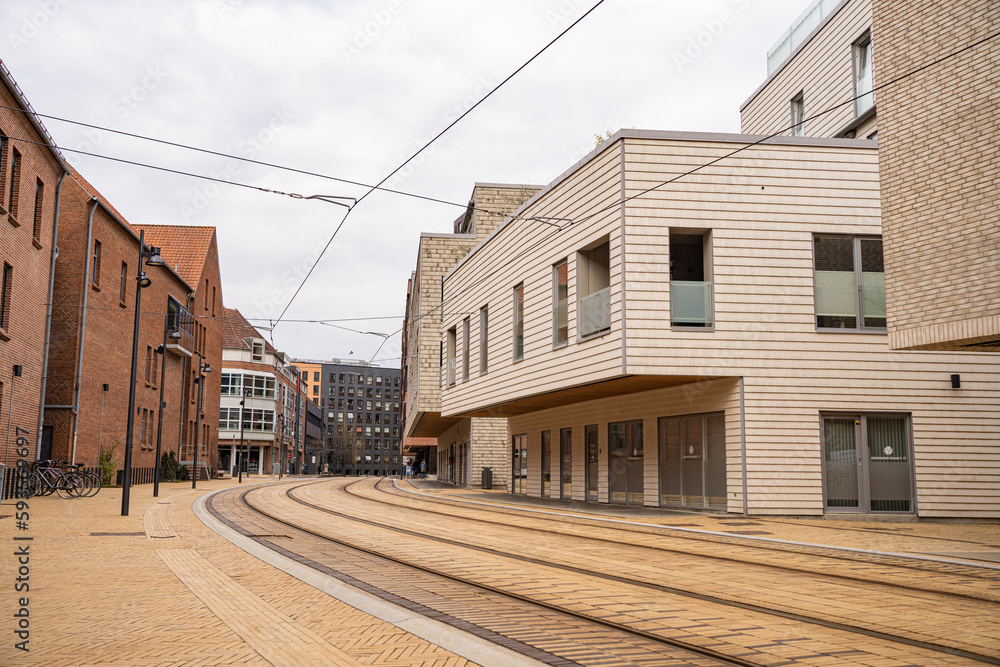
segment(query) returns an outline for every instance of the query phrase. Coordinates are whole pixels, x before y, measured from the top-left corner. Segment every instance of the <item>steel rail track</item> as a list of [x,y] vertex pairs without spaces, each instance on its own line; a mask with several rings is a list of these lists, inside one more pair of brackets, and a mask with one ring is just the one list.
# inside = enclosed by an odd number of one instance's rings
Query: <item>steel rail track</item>
[[[882,556],[875,554],[878,560],[873,560],[870,555],[852,553],[820,545],[810,545],[807,550],[788,548],[779,544],[750,541],[735,541],[743,538],[720,535],[700,535],[680,532],[669,526],[631,526],[626,523],[610,524],[596,517],[592,519],[578,516],[548,516],[532,512],[531,518],[559,525],[570,519],[574,525],[599,527],[606,530],[655,536],[665,536],[674,539],[726,545],[744,549],[809,555],[820,558],[939,574],[945,574],[977,580],[1000,581],[1000,575],[994,570],[977,570],[975,565],[941,563],[942,567],[933,567],[934,562],[920,559],[908,559],[906,555]],[[895,583],[888,583],[850,574],[836,575],[836,577],[866,583],[876,583],[921,592],[927,592],[996,604],[997,600],[959,592],[935,590]],[[747,561],[732,557],[714,554],[693,554],[680,548],[640,545],[615,539],[587,536],[591,540],[646,548],[659,551],[743,564]],[[510,507],[491,507],[488,502],[476,506],[497,514],[519,516],[525,515]],[[788,565],[755,562],[756,565],[793,572],[817,574],[813,571]],[[516,526],[524,530],[580,537],[568,532],[523,526]],[[352,495],[374,502],[398,507],[406,507],[386,500],[364,496],[348,491]],[[461,517],[465,520],[495,525],[510,526],[500,521],[471,517]],[[405,508],[454,518],[447,512],[426,508],[407,507]],[[376,488],[389,496],[402,497],[410,492],[397,488],[398,493],[386,492],[376,483]],[[442,497],[442,501],[465,506],[461,502]],[[955,573],[955,568],[965,568],[967,572]]]
[[[1000,665],[1000,658],[924,641],[899,636],[880,631],[839,622],[780,610],[695,592],[610,574],[508,553],[490,548],[471,545],[441,537],[429,538],[426,534],[354,516],[314,504],[296,497],[292,492],[299,488],[319,483],[313,482],[287,488],[284,493],[292,501],[318,511],[375,527],[503,557],[571,572],[627,584],[702,601],[769,615],[869,637],[939,653],[943,653],[989,664]],[[371,501],[351,491],[350,487],[359,484],[360,480],[343,486],[344,493]],[[286,525],[296,527],[291,523],[277,519]],[[583,618],[603,623],[601,619]],[[612,540],[605,540],[617,544],[623,544]],[[945,595],[935,591],[922,591]],[[434,570],[424,569],[429,572],[437,574]]]
[[[272,521],[327,542],[414,570],[483,591],[564,616],[636,637],[705,658],[716,660],[722,664],[737,667],[765,667],[763,664],[724,654],[715,650],[648,632],[626,625],[584,614],[502,589],[451,574],[423,565],[392,556],[305,528],[266,511],[246,498],[256,489],[248,489],[239,495],[239,500],[250,510]],[[302,502],[289,495],[293,489],[320,483],[314,481],[285,488],[286,496],[294,502]],[[352,520],[375,526],[380,524],[331,511],[331,513]],[[382,527],[391,530],[397,530],[390,527]]]

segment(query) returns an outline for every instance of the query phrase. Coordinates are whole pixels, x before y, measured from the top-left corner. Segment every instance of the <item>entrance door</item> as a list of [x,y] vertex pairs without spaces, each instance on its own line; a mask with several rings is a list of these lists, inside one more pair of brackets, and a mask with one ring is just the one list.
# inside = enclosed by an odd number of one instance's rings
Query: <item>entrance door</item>
[[643,486],[644,463],[643,440],[643,421],[635,421],[609,424],[609,502],[617,503],[642,504],[644,495]]
[[572,428],[566,428],[560,430],[560,499],[572,499]]
[[585,426],[586,473],[586,485],[587,493],[586,500],[591,501],[598,501],[598,486],[599,464],[598,457],[599,453],[598,426],[594,424]]
[[908,415],[899,414],[859,414],[855,415],[823,415],[824,487],[825,509],[829,512],[905,512],[914,512],[912,452]]
[[660,418],[658,423],[659,453],[660,504],[725,509],[727,504],[727,491],[725,435],[725,414],[721,412],[710,414]]
[[525,495],[527,492],[527,449],[526,434],[513,435],[512,448],[512,479],[511,494]]
[[543,431],[541,434],[542,460],[542,488],[541,493],[542,497],[550,497],[551,491],[551,431]]

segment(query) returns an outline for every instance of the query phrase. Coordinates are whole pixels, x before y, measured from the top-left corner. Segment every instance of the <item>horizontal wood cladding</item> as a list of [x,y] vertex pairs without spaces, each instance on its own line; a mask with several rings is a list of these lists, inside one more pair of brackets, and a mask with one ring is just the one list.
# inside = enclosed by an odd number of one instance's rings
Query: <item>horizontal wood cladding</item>
[[[445,317],[442,333],[456,327],[456,385],[442,392],[442,414],[451,415],[464,414],[473,409],[496,404],[497,396],[506,401],[565,388],[569,384],[584,385],[620,374],[622,346],[621,339],[620,298],[615,296],[621,285],[619,238],[620,217],[616,204],[620,197],[620,154],[615,145],[551,189],[541,194],[483,243],[446,277],[444,285]],[[577,251],[604,238],[610,241],[612,300],[610,331],[585,341],[577,341]],[[553,264],[568,258],[570,345],[553,350],[552,335]],[[513,360],[513,291],[516,285],[524,283],[524,360]],[[479,373],[481,337],[480,309],[488,305],[487,374]],[[468,381],[462,381],[462,320],[470,318],[469,356],[470,370]],[[575,224],[554,220],[562,229],[530,219],[532,215],[583,221]]]
[[[749,100],[741,110],[741,129],[746,134],[778,134],[791,135],[791,100],[801,92],[803,96],[805,112],[804,135],[814,137],[831,137],[855,119],[854,91],[853,44],[872,27],[872,0],[849,0],[828,23]],[[861,127],[856,136],[862,139],[875,130],[871,121]],[[831,110],[816,118],[809,118],[826,110]]]

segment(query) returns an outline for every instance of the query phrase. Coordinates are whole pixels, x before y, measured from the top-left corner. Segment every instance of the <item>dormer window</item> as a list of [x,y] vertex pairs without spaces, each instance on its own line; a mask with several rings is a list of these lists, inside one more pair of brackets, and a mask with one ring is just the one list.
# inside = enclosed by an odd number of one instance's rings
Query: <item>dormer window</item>
[[262,341],[255,340],[251,342],[252,361],[259,362],[263,362],[264,346]]

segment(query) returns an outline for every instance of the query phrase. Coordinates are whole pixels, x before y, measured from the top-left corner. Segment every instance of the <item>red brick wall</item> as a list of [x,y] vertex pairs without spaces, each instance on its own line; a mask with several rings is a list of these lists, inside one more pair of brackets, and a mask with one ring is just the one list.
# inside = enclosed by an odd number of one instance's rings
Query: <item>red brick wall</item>
[[[17,139],[42,142],[47,140],[38,134],[22,113],[8,108],[0,108],[0,131],[9,139],[4,142],[0,191],[0,270],[4,262],[12,267],[12,289],[9,297],[7,328],[0,330],[0,423],[3,429],[3,456],[8,465],[14,465],[16,454],[14,447],[18,427],[28,430],[29,448],[32,460],[38,440],[37,427],[40,405],[50,266],[54,233],[56,190],[62,169],[48,148]],[[20,153],[17,216],[11,216],[7,210],[11,179],[10,159],[14,148]],[[39,177],[44,184],[40,234],[37,243],[33,236],[36,182]],[[0,106],[19,107],[16,97],[4,86],[0,85]],[[14,364],[22,365],[22,377],[11,377]],[[12,431],[7,435],[8,420]]]

